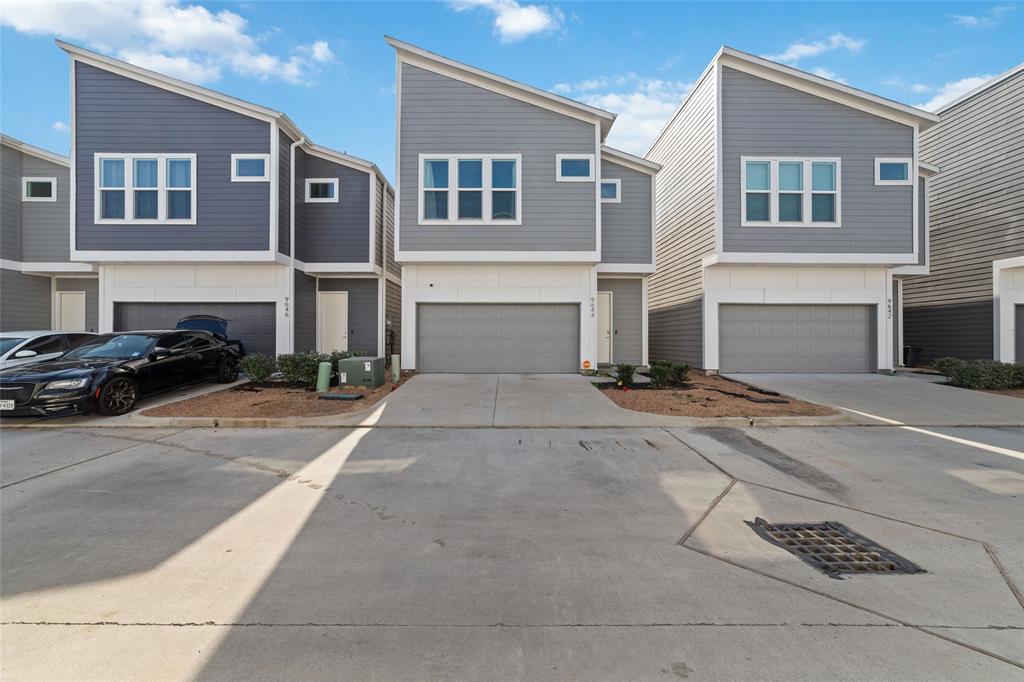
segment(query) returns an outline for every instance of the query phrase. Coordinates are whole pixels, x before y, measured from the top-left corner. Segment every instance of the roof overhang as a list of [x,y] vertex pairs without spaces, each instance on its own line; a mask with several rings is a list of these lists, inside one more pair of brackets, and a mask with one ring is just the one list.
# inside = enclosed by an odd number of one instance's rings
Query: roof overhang
[[662,168],[661,164],[656,163],[635,155],[610,147],[606,145],[602,145],[601,149],[602,159],[606,159],[631,168],[635,170],[653,175]]
[[4,134],[0,134],[0,143],[23,153],[66,167],[70,167],[70,158],[40,148],[21,141]]
[[918,168],[919,176],[926,177],[926,178],[941,172],[941,167],[921,161],[918,161]]

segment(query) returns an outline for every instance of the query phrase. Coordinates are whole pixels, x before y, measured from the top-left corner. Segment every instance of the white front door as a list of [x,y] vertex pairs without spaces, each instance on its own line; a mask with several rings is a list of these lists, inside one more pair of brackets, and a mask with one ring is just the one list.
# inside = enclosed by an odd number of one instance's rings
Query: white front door
[[597,359],[599,364],[607,364],[612,362],[612,292],[598,292],[597,297]]
[[348,338],[349,334],[348,317],[348,292],[320,292],[318,317],[320,330],[320,351],[329,353],[336,350],[343,351],[348,350]]
[[81,291],[63,291],[57,292],[58,322],[58,329],[62,331],[86,331],[86,293]]

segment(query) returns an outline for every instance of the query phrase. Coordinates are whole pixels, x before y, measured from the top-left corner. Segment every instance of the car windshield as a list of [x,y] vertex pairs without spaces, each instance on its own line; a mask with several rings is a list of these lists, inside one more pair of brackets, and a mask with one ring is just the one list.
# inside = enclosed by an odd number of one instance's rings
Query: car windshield
[[0,355],[5,354],[13,348],[27,339],[24,338],[4,337],[0,339]]
[[65,354],[63,358],[96,358],[129,359],[145,357],[155,344],[155,338],[147,335],[125,334],[107,337],[103,337],[82,345]]

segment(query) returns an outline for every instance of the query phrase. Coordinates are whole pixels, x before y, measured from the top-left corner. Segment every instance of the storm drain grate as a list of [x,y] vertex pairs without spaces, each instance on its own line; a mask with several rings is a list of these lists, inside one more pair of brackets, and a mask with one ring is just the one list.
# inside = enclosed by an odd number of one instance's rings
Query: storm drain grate
[[840,579],[842,575],[883,574],[910,574],[925,573],[924,569],[837,522],[772,524],[759,517],[752,522],[746,522],[760,537],[792,553],[806,563],[833,578]]

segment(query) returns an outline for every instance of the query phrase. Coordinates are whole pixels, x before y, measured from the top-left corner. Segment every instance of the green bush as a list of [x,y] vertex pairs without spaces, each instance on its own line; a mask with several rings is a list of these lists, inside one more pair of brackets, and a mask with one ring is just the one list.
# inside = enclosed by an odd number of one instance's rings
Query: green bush
[[274,358],[260,353],[253,354],[249,354],[242,358],[240,362],[240,369],[248,378],[253,384],[265,384],[276,369],[276,364]]
[[1003,363],[991,360],[982,360],[966,361],[949,357],[937,359],[933,365],[938,372],[946,376],[953,385],[966,388],[992,390],[999,390],[1024,386],[1024,364]]
[[690,367],[684,363],[676,363],[665,361],[652,361],[650,364],[650,370],[651,386],[654,388],[665,388],[673,386],[679,386],[685,384],[688,378],[688,374]]
[[671,376],[672,380],[675,385],[681,385],[686,383],[690,369],[689,365],[685,363],[671,363]]
[[954,357],[943,357],[935,360],[933,366],[936,371],[945,376],[949,377],[953,370],[964,363],[964,361]]
[[616,378],[619,384],[625,387],[631,386],[632,384],[636,367],[626,363],[619,363],[616,368]]
[[278,367],[284,380],[293,383],[300,383],[310,388],[315,388],[320,363],[329,361],[330,356],[316,352],[310,351],[291,354],[279,355],[277,359]]
[[366,355],[363,351],[357,350],[340,351],[336,350],[329,354],[329,361],[332,367],[332,373],[337,373],[338,361],[352,357],[358,357]]

